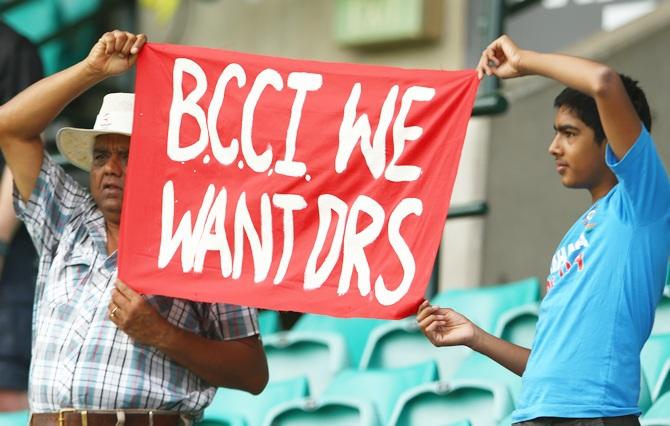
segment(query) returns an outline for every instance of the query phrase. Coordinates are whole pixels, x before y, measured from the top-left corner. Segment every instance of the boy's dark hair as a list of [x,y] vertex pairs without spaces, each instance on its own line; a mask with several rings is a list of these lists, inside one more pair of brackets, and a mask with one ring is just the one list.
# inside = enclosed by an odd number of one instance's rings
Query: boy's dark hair
[[[554,99],[554,108],[566,107],[589,127],[594,130],[596,142],[600,145],[605,138],[604,131],[598,113],[595,100],[591,97],[571,88],[566,88]],[[649,107],[643,90],[638,86],[638,82],[623,74],[619,74],[631,101],[640,119],[648,131],[651,131],[651,116]]]

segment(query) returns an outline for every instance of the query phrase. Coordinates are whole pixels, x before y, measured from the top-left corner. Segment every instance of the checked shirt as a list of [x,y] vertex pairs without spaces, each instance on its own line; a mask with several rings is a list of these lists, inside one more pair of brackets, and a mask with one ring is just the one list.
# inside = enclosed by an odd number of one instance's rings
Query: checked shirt
[[[197,418],[212,399],[216,389],[185,368],[173,362],[155,348],[135,343],[108,319],[107,309],[117,275],[117,255],[107,255],[104,218],[88,192],[73,180],[45,153],[41,171],[29,201],[24,203],[16,191],[14,197],[17,214],[24,222],[33,239],[40,259],[34,307],[32,360],[30,376],[30,399],[32,412],[52,412],[62,408],[93,409],[160,409],[177,411],[189,417]],[[221,340],[247,337],[258,333],[256,310],[235,305],[199,303],[164,297],[152,296],[147,300],[173,324],[207,338]]]

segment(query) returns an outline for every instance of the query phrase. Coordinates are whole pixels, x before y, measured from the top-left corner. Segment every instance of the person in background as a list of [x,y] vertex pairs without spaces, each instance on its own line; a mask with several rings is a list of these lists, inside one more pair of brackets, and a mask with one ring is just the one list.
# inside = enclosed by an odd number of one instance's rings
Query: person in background
[[[0,157],[0,353],[0,411],[16,411],[29,409],[27,393],[31,345],[31,324],[35,282],[37,271],[37,257],[31,240],[25,228],[16,217],[12,203],[12,173],[5,165],[4,158]],[[3,104],[19,92],[44,76],[42,65],[36,46],[0,20],[0,104]]]

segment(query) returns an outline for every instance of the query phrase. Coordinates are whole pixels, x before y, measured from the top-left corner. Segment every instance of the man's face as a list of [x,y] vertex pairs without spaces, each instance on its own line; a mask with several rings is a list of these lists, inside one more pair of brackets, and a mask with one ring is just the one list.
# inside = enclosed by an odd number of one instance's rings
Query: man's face
[[561,181],[564,186],[571,188],[581,188],[593,190],[610,182],[613,177],[612,173],[605,163],[605,156],[606,140],[599,145],[596,141],[594,131],[566,107],[561,107],[556,112],[554,125],[555,135],[549,147],[549,153],[555,158],[556,170],[561,177]]
[[125,174],[129,151],[130,137],[116,134],[108,134],[97,136],[93,150],[93,159],[90,174],[90,188],[91,194],[98,207],[102,212],[105,220],[116,224],[120,222],[124,185]]

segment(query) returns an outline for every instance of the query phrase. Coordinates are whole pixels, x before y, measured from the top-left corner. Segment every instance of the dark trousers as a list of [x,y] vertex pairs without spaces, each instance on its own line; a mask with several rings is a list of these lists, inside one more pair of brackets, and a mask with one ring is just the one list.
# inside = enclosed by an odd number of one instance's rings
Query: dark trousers
[[640,424],[637,416],[631,415],[625,416],[601,418],[577,418],[573,419],[569,418],[559,418],[545,417],[523,422],[515,423],[514,426],[639,426]]

